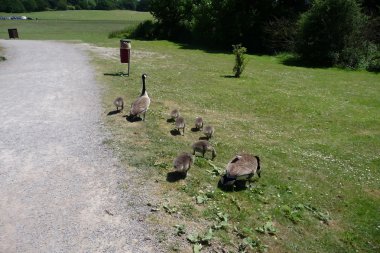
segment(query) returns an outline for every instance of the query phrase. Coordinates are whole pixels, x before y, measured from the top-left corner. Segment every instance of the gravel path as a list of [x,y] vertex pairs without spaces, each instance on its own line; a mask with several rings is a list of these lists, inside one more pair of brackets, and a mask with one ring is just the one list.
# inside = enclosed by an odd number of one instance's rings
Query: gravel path
[[148,212],[144,198],[122,189],[122,184],[126,179],[125,173],[110,151],[102,144],[106,137],[102,128],[100,98],[100,89],[94,78],[95,74],[89,63],[88,57],[80,46],[57,42],[45,41],[0,40],[0,45],[6,49],[3,53],[8,60],[0,63],[0,252],[10,253],[15,252],[92,252],[159,252],[141,218]]

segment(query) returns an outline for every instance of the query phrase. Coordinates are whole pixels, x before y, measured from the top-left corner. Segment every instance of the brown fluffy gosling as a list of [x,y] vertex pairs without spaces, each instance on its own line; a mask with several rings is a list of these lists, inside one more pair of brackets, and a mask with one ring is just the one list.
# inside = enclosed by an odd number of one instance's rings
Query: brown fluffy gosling
[[124,104],[123,98],[122,97],[118,97],[113,101],[115,102],[113,102],[116,107],[116,110],[119,111],[119,106],[121,109],[122,110],[123,110]]
[[240,181],[245,183],[245,182],[253,177],[255,173],[260,177],[261,170],[260,169],[260,157],[249,154],[238,154],[227,164],[226,169],[226,173],[222,177],[220,181],[223,186],[234,185],[236,181]]
[[177,109],[173,109],[170,114],[170,118],[174,120],[180,116],[179,110]]
[[191,167],[191,166],[194,162],[194,160],[193,155],[192,155],[189,153],[182,153],[174,159],[173,165],[175,170],[176,171],[185,175],[186,176],[188,171]]
[[175,123],[176,128],[180,133],[180,129],[182,129],[183,133],[182,135],[184,135],[185,129],[185,120],[182,116],[178,116],[180,117],[177,117]]
[[195,120],[195,128],[198,130],[203,129],[203,121],[202,117],[197,117]]
[[210,126],[206,126],[203,131],[207,139],[211,139],[214,133],[215,132],[214,127]]
[[202,156],[205,157],[205,153],[208,151],[210,151],[212,153],[212,157],[211,160],[213,160],[216,156],[216,152],[215,150],[208,141],[204,140],[199,140],[192,144],[193,154],[194,156],[196,152],[202,153]]

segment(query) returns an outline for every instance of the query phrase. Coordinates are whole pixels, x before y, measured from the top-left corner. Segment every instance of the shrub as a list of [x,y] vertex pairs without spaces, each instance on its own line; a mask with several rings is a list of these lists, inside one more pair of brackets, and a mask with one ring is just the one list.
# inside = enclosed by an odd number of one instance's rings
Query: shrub
[[138,25],[134,30],[132,33],[132,37],[141,39],[152,40],[160,36],[158,36],[159,31],[158,24],[150,20],[146,20]]
[[299,30],[296,48],[302,59],[316,64],[327,65],[341,64],[342,65],[353,65],[349,62],[361,62],[359,55],[351,53],[350,47],[356,44],[352,42],[359,37],[361,29],[363,28],[366,21],[365,15],[361,14],[359,6],[356,0],[316,0],[311,9],[302,16],[299,23]]
[[239,78],[244,70],[247,63],[245,56],[247,49],[240,44],[236,44],[238,45],[233,45],[233,53],[235,56],[235,65],[233,69],[234,75],[237,78]]
[[282,17],[283,18],[274,18],[265,25],[263,29],[265,35],[263,38],[265,46],[268,52],[272,53],[283,52],[290,52],[294,51],[294,46],[297,28],[296,30],[296,22],[286,18]]

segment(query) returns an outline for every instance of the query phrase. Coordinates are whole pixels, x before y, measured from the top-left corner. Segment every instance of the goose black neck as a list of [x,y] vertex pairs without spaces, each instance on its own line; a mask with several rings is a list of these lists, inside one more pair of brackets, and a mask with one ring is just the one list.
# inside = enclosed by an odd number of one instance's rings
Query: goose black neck
[[142,91],[141,96],[143,96],[144,95],[146,90],[145,85],[145,78],[143,75],[142,80]]

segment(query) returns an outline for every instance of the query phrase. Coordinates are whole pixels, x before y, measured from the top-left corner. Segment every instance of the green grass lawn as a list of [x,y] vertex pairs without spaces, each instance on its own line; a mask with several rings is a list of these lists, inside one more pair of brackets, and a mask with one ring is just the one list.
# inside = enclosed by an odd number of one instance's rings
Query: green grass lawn
[[[159,180],[164,202],[176,207],[186,219],[171,220],[173,224],[190,223],[195,220],[207,219],[209,223],[199,231],[205,231],[218,221],[217,212],[228,214],[228,227],[213,231],[219,243],[234,250],[248,237],[260,242],[253,251],[262,250],[265,244],[270,252],[375,252],[379,250],[380,220],[380,176],[380,122],[379,113],[380,77],[373,73],[348,71],[337,69],[314,69],[281,65],[281,57],[249,56],[249,63],[241,79],[225,77],[232,74],[233,55],[222,53],[209,53],[199,50],[185,49],[179,45],[163,41],[153,42],[134,41],[134,50],[147,53],[134,59],[131,78],[109,77],[103,79],[111,84],[105,103],[111,111],[113,98],[122,94],[129,103],[137,96],[140,88],[140,73],[149,73],[148,89],[153,101],[145,123],[129,123],[117,116],[105,119],[114,127],[116,145],[122,147],[129,163],[148,172],[147,180]],[[166,176],[176,155],[183,151],[191,151],[190,145],[203,134],[190,132],[196,116],[202,116],[206,122],[216,128],[215,138],[211,141],[219,154],[213,164],[222,169],[236,153],[247,152],[259,155],[262,160],[262,178],[254,182],[251,189],[226,193],[217,188],[218,176],[213,176],[212,167],[202,157],[197,159],[186,180],[173,183],[166,181]],[[179,108],[188,123],[187,133],[184,137],[170,135],[173,125],[166,122],[169,113],[172,108]],[[121,68],[118,63],[103,65],[103,72],[112,72]],[[272,236],[259,229],[266,224],[273,224],[276,231]],[[197,205],[194,197],[209,194],[206,204]]]
[[[108,142],[117,152],[124,163],[142,175],[141,182],[152,186],[160,211],[152,213],[148,220],[168,229],[160,232],[161,243],[173,251],[191,252],[191,244],[179,249],[176,241],[164,239],[175,233],[174,225],[186,224],[186,234],[178,237],[178,242],[185,242],[187,236],[213,229],[211,246],[204,245],[204,249],[222,247],[234,252],[255,252],[259,251],[278,252],[380,252],[380,78],[378,74],[356,71],[347,71],[333,68],[323,69],[287,66],[281,63],[282,57],[258,56],[249,55],[247,68],[240,79],[230,78],[235,57],[230,53],[208,52],[165,41],[144,41],[132,40],[131,77],[104,75],[125,71],[126,67],[113,59],[96,56],[94,61],[99,79],[104,85],[104,119],[113,135]],[[248,190],[225,192],[216,187],[220,177],[206,159],[197,158],[186,179],[170,183],[165,179],[172,168],[172,160],[182,151],[191,151],[190,145],[203,134],[190,131],[196,116],[202,116],[207,124],[213,125],[216,130],[212,143],[217,150],[217,157],[212,163],[221,170],[236,153],[247,152],[260,156],[262,163],[262,177],[254,181]],[[65,18],[75,20],[71,14],[54,21],[54,13],[45,13],[49,20],[29,21],[20,25],[20,32],[28,38],[38,39],[34,34],[39,34],[45,39],[80,39],[100,46],[118,48],[118,39],[107,39],[108,32],[123,28],[128,24],[115,20],[117,15],[104,16],[113,12],[103,12],[99,20],[111,19],[109,22],[92,20],[77,21],[75,26],[69,25]],[[124,96],[127,106],[137,97],[141,90],[141,73],[148,73],[147,87],[152,103],[145,122],[128,123],[122,115],[128,114],[128,106],[123,114],[105,115],[114,109],[112,102],[118,96]],[[174,136],[169,132],[175,127],[167,122],[169,111],[177,107],[188,122],[185,136]],[[45,30],[34,24],[44,21],[46,26]],[[142,13],[138,20],[151,16]],[[205,202],[196,204],[197,197]],[[0,21],[1,30],[7,27]],[[94,33],[83,34],[84,29]]]
[[0,13],[0,16],[24,15],[39,20],[0,20],[0,38],[4,39],[8,38],[8,28],[17,28],[20,39],[45,40],[81,40],[85,42],[89,42],[101,44],[106,41],[110,31],[117,30],[132,26],[137,26],[141,21],[152,18],[150,14],[145,12],[123,11],[119,10],[107,11],[92,11],[83,10],[79,11],[67,11],[45,12],[40,12],[16,14]]

